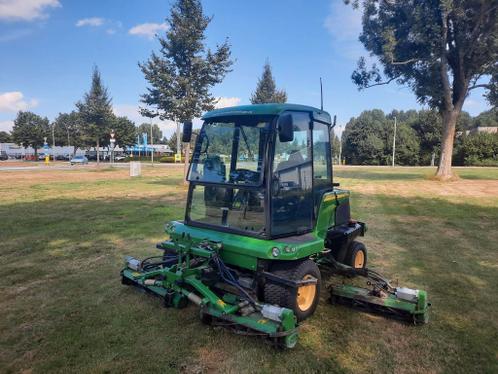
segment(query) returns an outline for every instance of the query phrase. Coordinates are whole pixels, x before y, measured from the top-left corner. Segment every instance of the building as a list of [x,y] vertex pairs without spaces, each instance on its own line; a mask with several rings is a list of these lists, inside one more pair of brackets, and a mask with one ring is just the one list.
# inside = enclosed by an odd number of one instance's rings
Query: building
[[[0,143],[0,152],[6,154],[10,158],[17,158],[17,159],[34,157],[35,151],[31,146],[26,148],[13,143]],[[50,147],[48,154],[51,156],[63,156],[65,157],[73,155],[74,150],[74,146],[57,146],[55,147]],[[82,155],[86,154],[84,150],[77,149],[75,155]],[[37,149],[39,155],[44,155],[45,151],[43,147]]]
[[467,131],[466,132],[467,135],[472,135],[480,133],[486,133],[493,134],[498,133],[498,127],[493,127],[489,126],[491,127],[477,127]]

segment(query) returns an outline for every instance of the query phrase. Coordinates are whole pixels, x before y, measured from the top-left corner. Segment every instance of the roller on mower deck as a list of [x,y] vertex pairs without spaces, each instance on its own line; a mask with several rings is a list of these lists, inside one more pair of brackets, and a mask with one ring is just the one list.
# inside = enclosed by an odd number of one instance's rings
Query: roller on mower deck
[[[312,107],[288,104],[262,104],[219,109],[206,113],[203,117],[204,122],[197,139],[188,174],[189,187],[184,221],[171,221],[164,227],[169,238],[156,246],[164,253],[141,260],[129,256],[121,273],[123,284],[132,285],[162,298],[166,307],[183,308],[190,302],[199,306],[200,317],[203,322],[228,327],[239,333],[264,336],[278,346],[292,348],[297,344],[299,323],[313,315],[319,301],[323,273],[338,276],[361,276],[367,278],[368,289],[345,284],[332,286],[331,300],[418,322],[427,322],[427,294],[423,291],[394,287],[379,274],[367,268],[367,249],[357,238],[366,232],[366,224],[350,219],[349,192],[332,181],[330,131],[333,126],[329,113]],[[185,123],[182,141],[190,142],[192,123]]]

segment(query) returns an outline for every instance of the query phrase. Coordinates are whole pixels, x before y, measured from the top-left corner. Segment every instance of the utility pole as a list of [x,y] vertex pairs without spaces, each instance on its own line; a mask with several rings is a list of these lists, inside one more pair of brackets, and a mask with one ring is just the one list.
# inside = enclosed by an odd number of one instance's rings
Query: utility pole
[[154,161],[154,156],[153,139],[153,127],[152,120],[150,120],[150,135],[151,153],[151,161],[153,167]]
[[52,146],[53,151],[52,152],[53,160],[55,163],[55,134],[54,136],[55,128],[55,124],[52,124],[52,136],[53,148]]
[[[342,165],[342,142],[343,132],[342,130],[340,136],[339,140],[340,144],[339,145],[339,165]],[[342,126],[339,126],[340,129],[342,129]]]
[[392,163],[392,167],[396,166],[395,165],[395,154],[396,140],[396,136],[397,120],[395,115],[394,120],[394,128],[393,145]]

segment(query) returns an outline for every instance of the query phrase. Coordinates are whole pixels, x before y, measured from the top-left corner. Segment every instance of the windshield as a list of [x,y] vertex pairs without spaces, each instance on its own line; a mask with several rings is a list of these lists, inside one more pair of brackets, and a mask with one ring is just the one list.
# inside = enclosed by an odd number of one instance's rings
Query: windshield
[[204,123],[199,136],[193,156],[189,176],[189,181],[239,185],[260,185],[263,180],[264,167],[263,163],[269,132],[269,118],[249,116],[238,116],[240,117],[225,120],[217,119]]

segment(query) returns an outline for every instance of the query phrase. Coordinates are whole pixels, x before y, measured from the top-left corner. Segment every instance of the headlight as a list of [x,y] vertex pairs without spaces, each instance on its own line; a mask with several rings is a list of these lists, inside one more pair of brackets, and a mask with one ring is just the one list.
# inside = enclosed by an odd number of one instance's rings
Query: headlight
[[280,249],[276,247],[273,247],[272,250],[272,254],[274,257],[278,257],[280,253]]

